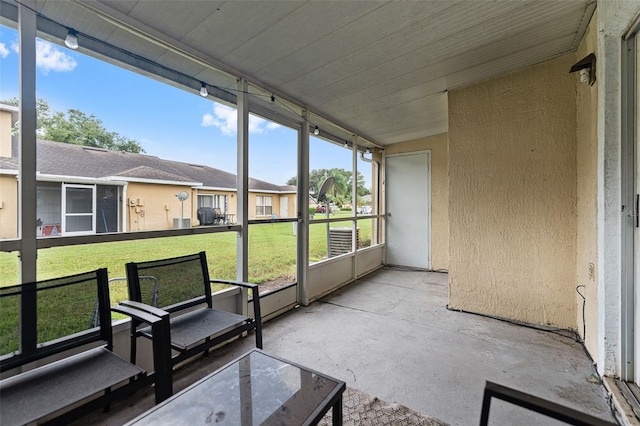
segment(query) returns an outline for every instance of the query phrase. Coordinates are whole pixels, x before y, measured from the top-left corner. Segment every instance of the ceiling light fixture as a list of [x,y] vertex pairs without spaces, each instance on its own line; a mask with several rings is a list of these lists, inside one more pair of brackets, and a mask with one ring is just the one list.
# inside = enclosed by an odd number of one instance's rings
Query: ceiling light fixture
[[206,87],[205,83],[201,82],[201,85],[200,92],[199,92],[201,96],[206,98],[208,95],[208,91]]
[[318,136],[320,133],[318,126],[316,125],[314,130],[313,133],[314,135]]
[[65,44],[69,49],[76,50],[78,47],[78,42],[77,38],[78,32],[71,28],[68,28],[68,32],[66,37],[65,40]]
[[347,141],[344,142],[344,147],[347,148],[349,148],[349,146]]

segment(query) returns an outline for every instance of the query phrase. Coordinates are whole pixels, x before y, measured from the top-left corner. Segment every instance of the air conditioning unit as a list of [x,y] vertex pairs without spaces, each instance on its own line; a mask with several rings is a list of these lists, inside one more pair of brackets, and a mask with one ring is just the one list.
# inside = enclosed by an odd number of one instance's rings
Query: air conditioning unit
[[[352,227],[337,227],[335,228],[330,228],[329,233],[330,240],[329,249],[329,257],[333,257],[351,252],[352,250]],[[357,245],[360,246],[359,233],[359,227],[357,230]]]
[[182,218],[182,227],[181,224],[181,218],[175,218],[174,216],[173,221],[173,229],[190,228],[191,226],[191,218]]

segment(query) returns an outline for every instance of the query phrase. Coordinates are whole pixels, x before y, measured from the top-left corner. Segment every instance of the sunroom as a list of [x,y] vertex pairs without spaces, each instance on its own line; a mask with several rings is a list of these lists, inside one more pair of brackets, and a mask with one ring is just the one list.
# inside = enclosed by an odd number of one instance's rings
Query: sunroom
[[[320,299],[386,266],[448,273],[448,308],[576,333],[611,392],[633,390],[640,381],[639,314],[635,304],[639,269],[638,216],[638,45],[636,41],[640,5],[633,1],[593,1],[327,2],[305,1],[268,2],[26,1],[1,0],[1,25],[17,32],[18,70],[20,165],[18,194],[0,194],[0,207],[16,212],[18,237],[1,239],[3,285],[42,279],[52,272],[57,258],[77,257],[77,268],[103,267],[102,246],[116,247],[110,277],[122,276],[124,262],[141,260],[137,246],[174,245],[185,254],[202,250],[221,267],[212,271],[221,277],[263,283],[263,318],[267,320]],[[62,51],[69,36],[78,53],[187,94],[232,118],[233,147],[206,140],[206,150],[232,150],[236,195],[224,198],[236,213],[233,223],[162,230],[57,236],[37,235],[37,190],[38,186],[36,100],[40,95],[37,42],[46,41]],[[250,179],[257,177],[258,165],[291,171],[279,185],[295,183],[296,191],[273,201],[266,193],[250,202]],[[280,142],[269,146],[284,163],[262,157],[255,120],[284,129]],[[247,313],[251,297],[245,292],[217,294]],[[90,88],[96,103],[109,97],[99,89],[103,75],[95,74]],[[310,202],[325,206],[326,213],[310,215]],[[176,149],[188,150],[198,142],[182,141]],[[205,203],[194,192],[184,203]],[[282,265],[278,272],[264,271],[264,264]],[[372,205],[371,214],[359,214],[364,203]],[[331,169],[345,170],[345,175],[329,175]],[[211,112],[206,124],[218,122]]]

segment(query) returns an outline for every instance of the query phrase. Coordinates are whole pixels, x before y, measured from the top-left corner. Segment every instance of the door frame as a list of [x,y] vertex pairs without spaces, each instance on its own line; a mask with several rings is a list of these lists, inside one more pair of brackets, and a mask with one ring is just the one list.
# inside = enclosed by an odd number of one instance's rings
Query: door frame
[[[386,216],[390,218],[388,188],[386,188],[386,183],[389,177],[387,167],[387,163],[391,157],[391,159],[401,157],[420,155],[426,154],[427,169],[426,194],[426,230],[427,236],[426,240],[427,262],[427,270],[432,270],[432,251],[431,208],[432,204],[431,177],[432,163],[431,159],[432,155],[431,150],[421,150],[419,151],[415,151],[392,154],[386,154],[384,163],[385,167],[385,194],[384,207]],[[385,243],[386,247],[385,254],[385,264],[388,264],[389,219],[385,220]]]
[[621,322],[621,345],[620,378],[625,381],[640,382],[640,293],[637,268],[635,264],[640,257],[639,248],[635,241],[638,237],[637,217],[638,213],[637,208],[638,180],[640,163],[637,159],[638,147],[638,113],[640,98],[638,91],[638,76],[640,72],[637,34],[638,26],[622,40],[621,89],[621,199],[623,207],[621,222],[621,287],[620,300]]
[[[91,235],[96,234],[96,184],[72,184],[62,183],[61,200],[61,225],[62,235],[66,236]],[[92,229],[89,231],[79,231],[71,232],[66,229],[67,210],[66,206],[67,190],[69,188],[74,188],[91,189],[92,193],[92,198],[91,217]],[[88,214],[77,214],[77,216],[88,216]]]

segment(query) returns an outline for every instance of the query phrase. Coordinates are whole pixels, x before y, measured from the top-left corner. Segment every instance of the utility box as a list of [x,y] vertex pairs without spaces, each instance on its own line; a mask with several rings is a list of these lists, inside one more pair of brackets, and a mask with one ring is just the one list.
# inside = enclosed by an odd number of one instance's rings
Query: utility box
[[[352,227],[337,227],[335,228],[330,228],[329,233],[330,240],[329,249],[329,257],[334,257],[343,254],[348,253],[352,251]],[[359,247],[360,243],[359,236],[359,228],[357,228],[357,246]]]
[[181,218],[175,218],[174,216],[173,221],[173,229],[190,228],[191,226],[191,219],[189,218],[182,218],[182,227],[181,224]]

